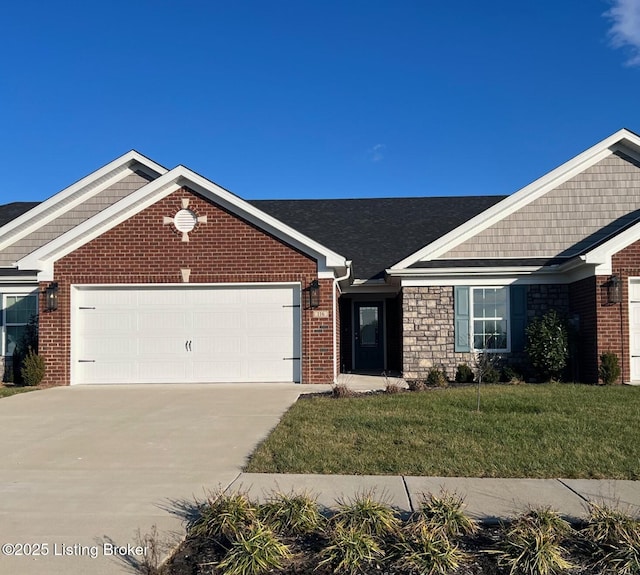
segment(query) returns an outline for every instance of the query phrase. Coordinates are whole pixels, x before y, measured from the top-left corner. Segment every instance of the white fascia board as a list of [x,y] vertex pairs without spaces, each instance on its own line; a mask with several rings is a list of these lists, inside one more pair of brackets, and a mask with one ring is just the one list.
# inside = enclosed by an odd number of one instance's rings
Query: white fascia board
[[[79,205],[119,180],[134,172],[134,170],[140,168],[146,173],[157,176],[166,173],[167,169],[147,158],[134,150],[123,155],[71,185],[0,228],[0,249],[4,248],[58,217],[63,213]],[[74,199],[70,200],[75,195]]]
[[620,149],[627,148],[633,153],[640,153],[640,137],[626,129],[622,129],[605,139],[518,191],[411,255],[392,266],[390,270],[402,270],[419,261],[424,261],[434,259],[449,251],[457,245],[465,241],[531,202]]
[[315,257],[320,256],[325,260],[324,265],[329,268],[347,268],[346,258],[329,249],[252,205],[236,195],[183,166],[178,166],[184,180],[183,185],[193,188],[204,196],[228,209],[233,213],[239,214],[245,219],[260,228],[271,233],[277,237]]
[[387,270],[388,276],[395,276],[403,278],[416,277],[434,277],[445,275],[463,275],[467,276],[488,275],[498,276],[503,275],[540,273],[543,274],[558,273],[559,266],[546,270],[540,266],[495,266],[493,267],[465,267],[419,268],[411,268],[404,270]]
[[90,241],[161,199],[181,187],[172,176],[172,171],[167,173],[105,209],[87,220],[17,261],[15,265],[20,269],[37,269],[43,272],[56,261],[86,243]]
[[582,279],[593,276],[599,273],[597,267],[592,265],[578,264],[572,261],[571,265],[567,264],[558,267],[553,270],[514,268],[505,269],[489,268],[481,271],[477,268],[465,270],[460,268],[450,269],[442,269],[429,275],[409,275],[399,276],[402,287],[408,287],[454,285],[510,285],[515,283],[524,285],[541,284],[569,284]]
[[54,262],[64,256],[184,186],[192,188],[203,196],[239,215],[252,223],[318,259],[320,271],[328,271],[332,268],[346,268],[346,259],[282,223],[231,193],[182,166],[178,166],[55,239],[16,262],[18,269],[34,269],[41,270],[40,281],[50,281]]
[[618,234],[587,253],[582,257],[586,263],[598,265],[610,262],[612,256],[618,252],[639,240],[640,240],[640,222],[633,225],[626,230]]

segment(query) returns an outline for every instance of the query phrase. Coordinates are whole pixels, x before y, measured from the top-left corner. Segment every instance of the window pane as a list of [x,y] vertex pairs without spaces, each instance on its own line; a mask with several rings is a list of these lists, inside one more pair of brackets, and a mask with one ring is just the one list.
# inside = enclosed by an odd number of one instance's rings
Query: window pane
[[376,346],[378,338],[378,307],[374,306],[368,307],[362,306],[359,311],[360,333],[360,346]]
[[7,355],[12,355],[16,346],[21,340],[25,330],[25,326],[8,326],[6,329],[6,348],[4,354]]
[[473,288],[473,312],[474,348],[479,349],[499,350],[507,348],[507,300],[509,288]]
[[37,303],[37,297],[29,295],[31,296],[7,296],[6,301],[7,308],[6,311],[6,322],[9,324],[25,324],[29,322],[33,316],[37,315],[37,311],[36,307]]

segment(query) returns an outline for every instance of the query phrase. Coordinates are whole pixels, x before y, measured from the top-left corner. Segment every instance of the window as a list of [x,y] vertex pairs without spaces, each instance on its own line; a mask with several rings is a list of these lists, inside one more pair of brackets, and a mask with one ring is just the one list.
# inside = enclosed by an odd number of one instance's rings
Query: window
[[508,316],[509,287],[472,287],[471,292],[471,320],[473,348],[477,350],[500,351],[508,351]]
[[37,307],[38,301],[36,295],[6,295],[4,302],[4,315],[5,335],[3,355],[12,355],[16,346],[22,338],[25,331],[26,327],[33,317],[36,317],[38,312]]

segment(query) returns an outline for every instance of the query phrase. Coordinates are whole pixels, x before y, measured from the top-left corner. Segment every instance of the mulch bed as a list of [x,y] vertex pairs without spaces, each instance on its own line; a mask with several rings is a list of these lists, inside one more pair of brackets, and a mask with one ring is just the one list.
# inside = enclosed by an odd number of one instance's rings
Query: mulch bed
[[[469,561],[450,575],[506,575],[508,570],[498,568],[496,556],[486,552],[496,550],[500,537],[500,527],[493,525],[484,526],[474,535],[461,538],[458,545],[469,555]],[[222,559],[223,550],[207,541],[187,538],[164,567],[161,575],[215,575],[219,574],[214,565]],[[294,551],[295,557],[285,569],[269,572],[274,575],[333,575],[332,568],[317,568],[317,555],[327,542],[318,535],[294,540],[285,540]],[[593,566],[586,552],[577,545],[568,543],[564,546],[567,550],[566,558],[576,567],[568,572],[571,575],[602,575],[602,570]],[[362,574],[395,575],[415,575],[415,573],[391,564],[379,567],[371,566],[363,569]]]

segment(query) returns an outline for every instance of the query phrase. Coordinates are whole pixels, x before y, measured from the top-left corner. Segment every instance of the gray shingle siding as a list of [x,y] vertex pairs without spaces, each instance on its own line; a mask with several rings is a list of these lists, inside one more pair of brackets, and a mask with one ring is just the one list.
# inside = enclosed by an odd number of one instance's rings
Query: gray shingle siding
[[611,155],[554,189],[446,253],[441,258],[518,257],[522,258],[541,257],[572,257],[640,218],[640,163],[619,152]]
[[44,225],[34,232],[22,238],[3,250],[0,256],[0,266],[9,266],[19,259],[25,256],[88,219],[114,203],[130,194],[148,183],[150,178],[144,174],[136,172],[131,174],[79,205],[69,210],[54,220]]

